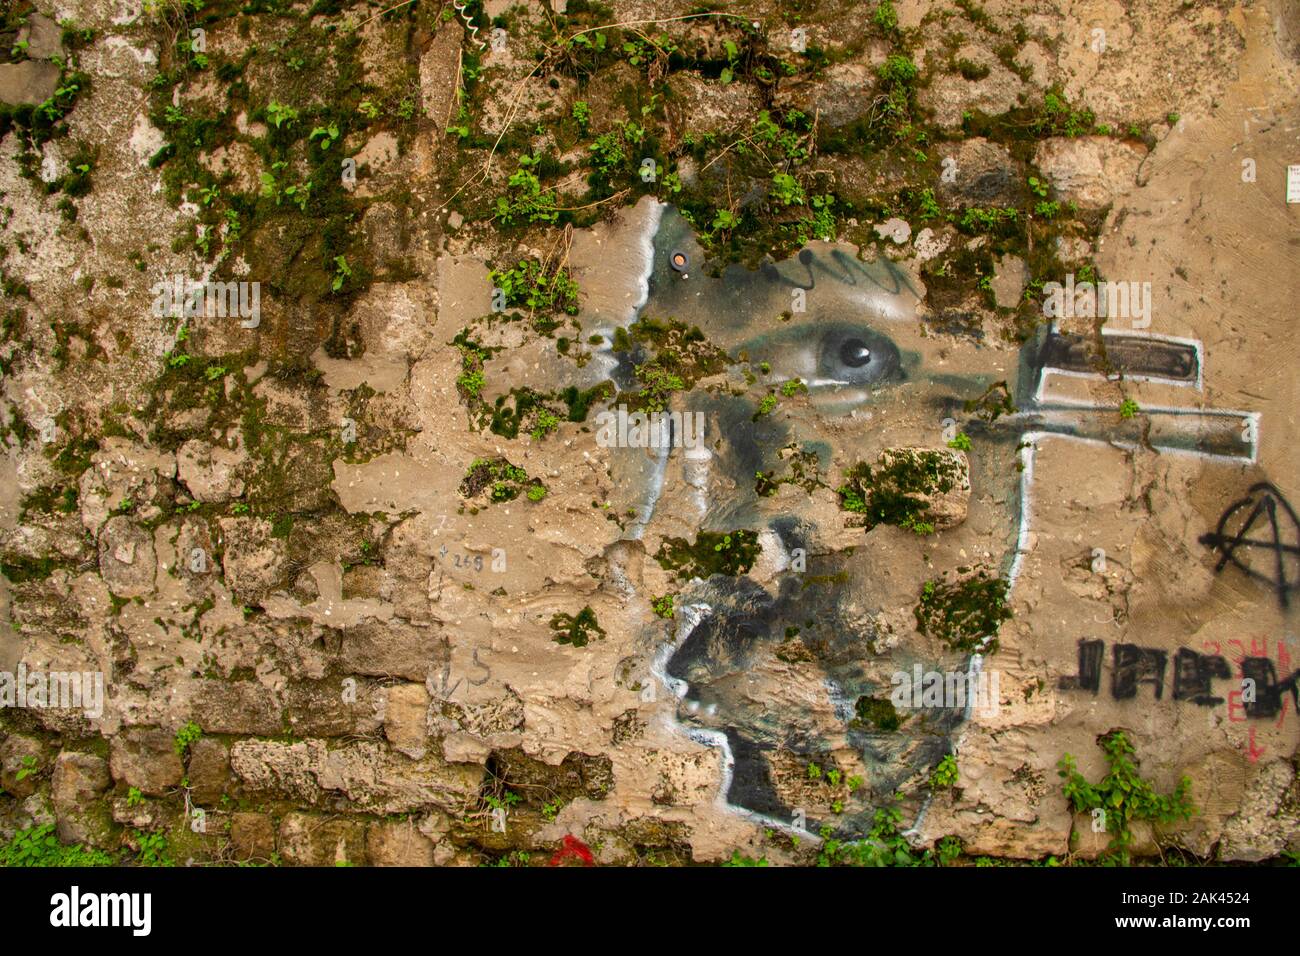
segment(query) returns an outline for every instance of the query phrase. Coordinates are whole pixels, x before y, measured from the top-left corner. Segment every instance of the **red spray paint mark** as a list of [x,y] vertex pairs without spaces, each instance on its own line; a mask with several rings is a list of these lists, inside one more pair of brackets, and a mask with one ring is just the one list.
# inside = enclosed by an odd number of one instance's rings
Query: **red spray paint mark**
[[566,835],[563,839],[563,847],[553,855],[549,862],[550,866],[560,866],[566,859],[576,857],[585,866],[594,866],[595,862],[591,851],[583,842],[571,835]]
[[1249,736],[1248,747],[1246,752],[1249,760],[1252,764],[1258,762],[1259,757],[1265,753],[1264,748],[1257,748],[1255,738],[1255,728],[1251,727],[1249,731]]

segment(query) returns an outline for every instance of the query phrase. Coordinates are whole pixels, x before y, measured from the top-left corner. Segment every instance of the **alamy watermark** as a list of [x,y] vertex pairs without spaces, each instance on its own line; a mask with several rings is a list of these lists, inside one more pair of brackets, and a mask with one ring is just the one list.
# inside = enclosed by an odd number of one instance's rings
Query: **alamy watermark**
[[210,318],[240,317],[243,329],[254,329],[260,325],[260,282],[233,281],[225,282],[207,280],[195,282],[182,275],[173,275],[154,284],[150,290],[153,297],[152,312],[155,317],[194,318],[199,317]]
[[147,892],[113,893],[81,892],[79,886],[73,885],[68,893],[55,893],[50,898],[51,911],[49,919],[50,926],[58,928],[95,927],[119,927],[131,929],[134,937],[150,936],[151,924],[152,894]]
[[81,710],[87,719],[97,719],[103,715],[104,677],[102,672],[27,671],[26,664],[20,661],[16,672],[0,671],[0,708],[21,708]]
[[625,405],[620,405],[615,409],[599,413],[596,417],[598,428],[596,440],[598,447],[643,448],[667,448],[676,447],[695,449],[702,447],[705,428],[704,412],[628,412]]
[[1044,285],[1043,314],[1050,318],[1101,318],[1130,319],[1133,329],[1144,329],[1150,327],[1152,302],[1150,282],[1137,282],[1085,281],[1076,283],[1074,273],[1068,273],[1065,283],[1049,282]]
[[976,676],[966,671],[923,671],[920,664],[915,664],[911,673],[899,670],[892,675],[891,683],[894,687],[889,699],[895,708],[918,709],[942,708],[949,709],[964,709],[969,705],[977,715],[991,717],[999,714],[1000,675],[998,671],[981,670]]

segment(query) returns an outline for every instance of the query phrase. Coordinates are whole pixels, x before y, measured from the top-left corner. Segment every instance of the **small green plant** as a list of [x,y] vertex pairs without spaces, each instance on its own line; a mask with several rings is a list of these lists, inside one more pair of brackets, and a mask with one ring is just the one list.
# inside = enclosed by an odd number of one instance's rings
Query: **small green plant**
[[287,105],[272,101],[266,108],[267,119],[279,130],[285,123],[292,124],[298,120],[299,114],[297,110]]
[[500,810],[507,809],[514,806],[520,802],[520,797],[512,791],[506,790],[500,797],[493,795],[488,795],[483,798],[489,809],[494,810]]
[[535,259],[524,259],[509,269],[489,271],[489,282],[503,293],[505,306],[525,306],[532,312],[562,312],[568,315],[577,315],[579,311],[579,288],[570,271],[561,264],[546,265]]
[[940,865],[946,866],[951,864],[961,856],[964,851],[960,838],[953,836],[947,836],[940,839],[936,846],[936,850]]
[[760,417],[768,415],[777,407],[778,399],[775,394],[770,394],[763,397],[759,403],[754,418],[756,420]]
[[621,137],[617,133],[609,132],[599,135],[588,148],[592,161],[593,167],[603,176],[608,177],[610,173],[624,165],[626,161],[626,155]]
[[1075,812],[1087,813],[1104,820],[1105,829],[1113,835],[1108,851],[1119,865],[1128,865],[1132,834],[1130,828],[1131,821],[1138,820],[1167,823],[1188,819],[1197,811],[1190,795],[1191,781],[1184,775],[1171,795],[1159,795],[1151,783],[1140,776],[1133,746],[1123,731],[1114,730],[1097,739],[1109,765],[1108,772],[1097,785],[1090,784],[1077,770],[1074,757],[1066,752],[1058,763],[1058,772],[1063,780],[1064,794]]
[[769,196],[784,206],[802,204],[805,200],[804,190],[795,177],[787,173],[776,173],[773,178]]
[[37,763],[36,758],[31,755],[25,755],[22,759],[21,764],[15,775],[16,782],[21,782],[36,771]]
[[654,614],[659,617],[665,619],[672,619],[674,616],[674,597],[671,593],[658,597],[652,598],[651,605]]
[[558,797],[543,804],[540,811],[543,818],[549,822],[553,822],[555,820],[563,806],[563,803]]
[[932,189],[926,188],[916,195],[916,202],[920,216],[925,219],[934,219],[942,217],[943,211],[936,199]]
[[1050,89],[1044,94],[1044,102],[1040,112],[1031,124],[1031,128],[1036,136],[1059,136],[1076,137],[1091,131],[1095,123],[1095,114],[1087,108],[1075,109],[1069,104],[1061,88],[1057,86]]
[[1016,221],[1020,212],[1012,207],[999,207],[983,208],[973,207],[967,209],[958,221],[959,226],[964,230],[970,232],[994,232],[1004,225]]
[[337,124],[331,124],[326,127],[314,127],[309,136],[309,142],[313,142],[319,138],[321,151],[328,151],[331,145],[340,138],[340,132]]
[[538,409],[534,426],[530,433],[531,437],[535,440],[539,440],[558,428],[562,418],[544,407]]
[[645,128],[640,124],[633,121],[626,121],[621,128],[621,132],[624,139],[629,145],[639,145],[644,139],[646,132]]
[[961,451],[968,452],[972,450],[972,442],[969,436],[963,432],[958,432],[953,438],[947,442],[948,447]]
[[591,110],[589,104],[585,101],[576,101],[572,106],[571,111],[571,115],[578,127],[580,135],[585,135],[589,128],[591,117]]
[[63,845],[55,832],[55,824],[49,824],[18,830],[7,843],[0,844],[0,867],[87,867],[112,866],[115,862],[112,857],[100,850],[86,848],[81,845]]
[[776,151],[793,164],[799,164],[808,159],[811,154],[812,136],[810,119],[800,110],[790,110],[784,113],[778,123],[768,110],[762,110],[751,128],[751,136],[757,143]]
[[344,255],[339,255],[334,258],[335,270],[335,275],[331,283],[331,289],[336,292],[340,291],[345,283],[352,278],[353,273]]
[[481,392],[486,383],[482,369],[464,370],[457,380],[457,385],[471,395],[477,397]]
[[446,132],[454,134],[461,140],[465,140],[469,138],[472,132],[471,121],[471,115],[466,105],[462,103],[459,108],[453,124],[448,126]]
[[552,190],[543,190],[541,180],[530,168],[538,163],[538,159],[529,155],[525,155],[519,158],[519,168],[508,179],[509,194],[497,198],[495,217],[505,225],[513,225],[518,218],[526,222],[556,222],[559,217],[556,193]]
[[941,759],[932,772],[929,779],[931,789],[946,789],[955,786],[959,780],[957,763],[954,754],[947,754]]
[[1138,403],[1131,399],[1124,399],[1119,408],[1119,413],[1122,419],[1132,419],[1140,410]]
[[274,174],[278,169],[283,168],[286,164],[280,160],[272,164],[272,171],[262,171],[259,177],[261,185],[260,194],[265,197],[274,199],[278,207],[282,201],[282,190]]
[[669,371],[657,362],[651,361],[635,367],[637,379],[643,387],[639,395],[640,403],[648,412],[661,412],[666,409],[672,392],[684,390],[686,386],[685,380],[680,376]]
[[527,499],[532,502],[539,502],[547,496],[548,490],[543,484],[534,484],[529,487],[526,493]]
[[126,800],[126,804],[128,808],[135,808],[144,804],[144,797],[141,791],[137,788],[132,786],[128,790],[128,794]]
[[806,773],[809,780],[817,780],[821,779],[823,771],[819,765],[811,761],[806,768]]
[[906,56],[898,54],[890,54],[877,71],[880,79],[887,89],[905,89],[911,87],[916,81],[918,74],[918,69],[915,63]]
[[720,83],[727,84],[731,83],[734,77],[739,55],[739,49],[736,43],[730,40],[724,40],[724,50],[727,57],[727,66],[722,69],[719,75]]
[[135,836],[139,847],[139,851],[136,858],[136,865],[147,867],[171,867],[176,865],[170,854],[168,839],[165,834],[136,831]]
[[936,527],[933,522],[923,520],[917,514],[909,514],[900,522],[899,527],[910,531],[919,536],[927,536],[936,532]]
[[193,744],[202,737],[202,729],[193,721],[189,721],[177,731],[174,741],[174,749],[177,755],[184,758]]
[[770,865],[765,857],[753,858],[746,855],[742,855],[739,850],[733,850],[732,856],[721,864],[723,867],[765,867]]
[[512,850],[511,852],[491,863],[483,863],[482,866],[494,868],[518,868],[527,867],[532,855],[525,851],[519,850]]
[[887,33],[895,30],[898,25],[897,14],[890,0],[880,0],[873,14],[873,22],[878,28]]
[[851,842],[845,842],[835,838],[831,826],[823,826],[820,831],[823,841],[816,865],[823,867],[842,865],[867,866],[896,866],[907,867],[932,866],[935,862],[933,854],[929,851],[919,854],[913,849],[899,830],[903,816],[897,805],[903,797],[897,793],[893,803],[877,809],[874,814],[872,827],[865,839]]
[[722,209],[717,211],[715,216],[711,223],[711,228],[714,233],[728,231],[732,230],[739,225],[739,220],[737,216],[729,210]]

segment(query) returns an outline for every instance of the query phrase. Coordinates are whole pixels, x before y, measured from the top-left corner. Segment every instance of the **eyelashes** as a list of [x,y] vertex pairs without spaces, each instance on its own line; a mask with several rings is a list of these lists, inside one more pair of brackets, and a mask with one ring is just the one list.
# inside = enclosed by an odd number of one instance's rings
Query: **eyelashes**
[[900,351],[890,338],[864,325],[840,322],[820,322],[783,330],[746,343],[739,350],[747,353],[752,365],[767,362],[775,379],[802,378],[810,388],[846,386],[881,386],[902,380]]

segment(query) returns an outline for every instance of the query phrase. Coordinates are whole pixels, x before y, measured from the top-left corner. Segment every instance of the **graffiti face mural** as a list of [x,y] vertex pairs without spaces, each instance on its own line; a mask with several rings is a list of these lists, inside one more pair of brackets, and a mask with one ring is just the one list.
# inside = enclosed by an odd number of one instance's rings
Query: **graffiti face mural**
[[[622,320],[585,325],[586,359],[543,387],[607,388],[597,442],[609,448],[614,490],[610,506],[632,541],[662,568],[673,616],[645,634],[645,656],[656,684],[674,694],[680,731],[723,751],[727,767],[721,795],[732,807],[796,829],[866,832],[875,806],[928,775],[955,743],[973,709],[998,707],[997,673],[983,674],[983,652],[992,648],[1026,544],[1035,437],[1049,435],[1245,462],[1254,460],[1258,419],[1249,413],[1174,403],[1145,409],[1141,425],[1093,399],[1086,386],[1109,376],[1159,383],[1175,394],[1200,392],[1203,358],[1199,342],[1137,332],[1068,333],[1050,324],[1024,345],[933,336],[919,318],[925,291],[907,266],[884,258],[863,262],[854,248],[817,242],[785,261],[706,275],[703,252],[687,222],[671,207],[659,207],[649,219],[642,298]],[[899,485],[905,474],[932,482],[922,491]],[[963,636],[935,624],[969,623]],[[1127,669],[1141,682],[1141,660]]]

